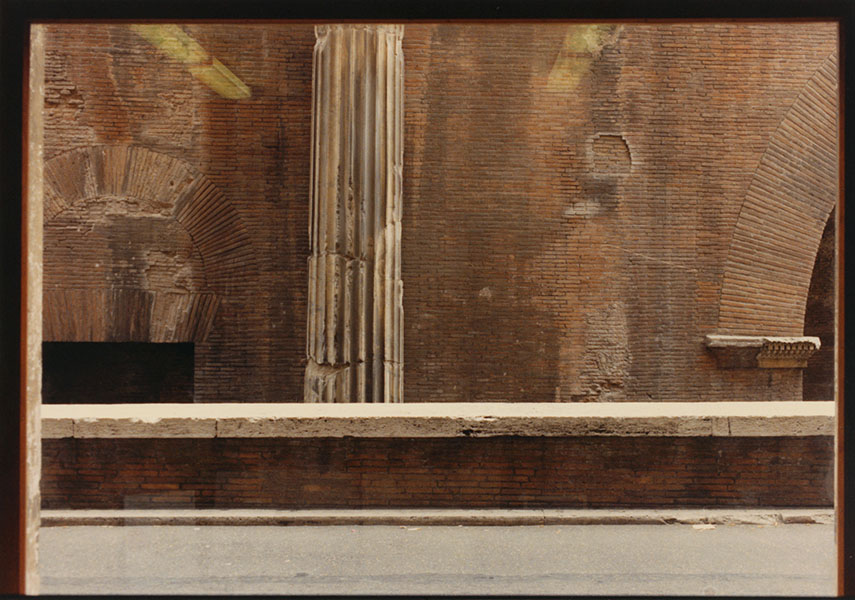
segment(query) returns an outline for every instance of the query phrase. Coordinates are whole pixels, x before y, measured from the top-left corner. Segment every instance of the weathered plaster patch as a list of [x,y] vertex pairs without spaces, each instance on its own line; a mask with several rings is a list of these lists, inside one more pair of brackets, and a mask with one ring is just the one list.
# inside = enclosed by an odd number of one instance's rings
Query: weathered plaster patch
[[577,400],[607,402],[621,400],[625,397],[624,387],[628,378],[631,359],[629,348],[629,330],[626,313],[626,306],[623,301],[610,303],[586,315],[586,349],[584,357],[584,364],[579,377],[580,388]]
[[599,203],[591,200],[585,200],[573,204],[564,210],[564,216],[569,218],[578,217],[589,218],[598,215],[601,211],[601,207]]

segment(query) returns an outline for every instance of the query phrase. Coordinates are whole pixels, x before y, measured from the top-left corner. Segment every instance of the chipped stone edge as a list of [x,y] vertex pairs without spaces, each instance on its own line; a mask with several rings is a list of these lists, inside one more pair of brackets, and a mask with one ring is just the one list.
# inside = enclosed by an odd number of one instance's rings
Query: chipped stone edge
[[219,404],[197,405],[167,404],[129,405],[47,405],[42,408],[43,438],[303,438],[326,437],[409,438],[517,436],[734,437],[834,436],[834,402],[719,402],[715,403],[620,403],[593,405],[561,405],[538,403],[498,407],[494,404],[441,406],[399,405],[395,407],[367,405],[334,406],[287,404]]
[[212,438],[217,437],[217,420],[213,418],[193,418],[167,417],[155,419],[86,417],[73,420],[72,437],[77,438]]

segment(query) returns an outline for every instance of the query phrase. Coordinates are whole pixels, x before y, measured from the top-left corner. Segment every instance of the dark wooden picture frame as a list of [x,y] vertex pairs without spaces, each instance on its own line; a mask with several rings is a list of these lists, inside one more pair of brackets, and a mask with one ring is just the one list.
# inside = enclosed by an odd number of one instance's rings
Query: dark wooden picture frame
[[702,2],[698,1],[641,3],[628,0],[586,0],[544,5],[518,0],[475,1],[464,3],[444,1],[408,7],[391,1],[359,3],[329,2],[324,1],[283,3],[268,0],[218,1],[161,1],[140,2],[85,0],[1,0],[0,5],[0,67],[3,85],[0,94],[0,131],[2,179],[0,209],[0,385],[0,477],[4,482],[0,507],[0,594],[26,594],[27,523],[35,517],[27,517],[26,360],[26,231],[28,64],[29,27],[31,23],[112,20],[133,21],[293,20],[428,21],[465,19],[488,20],[619,20],[624,21],[734,19],[793,20],[830,20],[839,22],[841,58],[841,129],[845,134],[841,155],[841,197],[838,242],[840,307],[838,345],[839,384],[837,394],[837,484],[836,493],[838,577],[838,594],[855,594],[855,520],[846,516],[855,513],[855,459],[846,440],[855,437],[855,409],[846,410],[845,392],[850,386],[845,352],[855,335],[848,335],[855,321],[845,319],[846,298],[855,295],[855,278],[845,278],[845,265],[855,258],[845,237],[854,217],[845,209],[855,180],[855,163],[843,163],[843,156],[855,155],[853,136],[843,128],[852,109],[852,84],[855,80],[855,45],[848,41],[855,29],[855,3],[839,0],[804,2],[799,0]]

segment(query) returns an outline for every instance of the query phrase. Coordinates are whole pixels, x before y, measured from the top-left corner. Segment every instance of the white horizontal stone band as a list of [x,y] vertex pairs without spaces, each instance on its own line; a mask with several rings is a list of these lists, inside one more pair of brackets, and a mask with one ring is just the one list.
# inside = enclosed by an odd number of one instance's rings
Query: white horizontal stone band
[[42,438],[297,438],[330,437],[401,438],[520,436],[678,436],[686,437],[834,436],[834,402],[648,402],[644,403],[451,403],[419,404],[250,404],[246,403],[99,405],[42,405]]

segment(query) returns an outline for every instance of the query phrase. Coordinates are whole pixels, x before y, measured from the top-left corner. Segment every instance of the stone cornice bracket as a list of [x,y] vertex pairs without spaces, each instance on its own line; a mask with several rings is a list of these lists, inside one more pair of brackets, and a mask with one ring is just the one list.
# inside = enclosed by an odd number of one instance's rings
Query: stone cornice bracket
[[309,233],[311,252],[308,262],[307,360],[303,401],[310,403],[401,403],[403,386],[403,316],[401,266],[401,230],[403,146],[403,25],[330,24],[317,26],[313,63],[313,90]]
[[762,336],[723,335],[711,334],[705,337],[706,347],[713,353],[720,368],[806,368],[809,358],[821,347],[820,338],[811,336],[793,337]]

